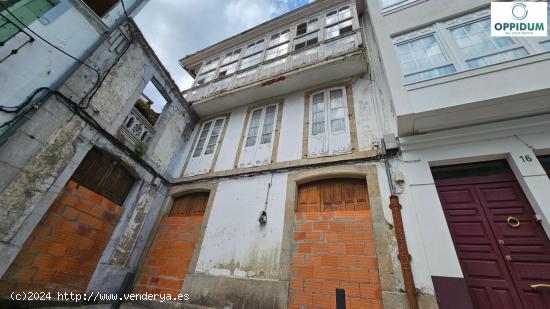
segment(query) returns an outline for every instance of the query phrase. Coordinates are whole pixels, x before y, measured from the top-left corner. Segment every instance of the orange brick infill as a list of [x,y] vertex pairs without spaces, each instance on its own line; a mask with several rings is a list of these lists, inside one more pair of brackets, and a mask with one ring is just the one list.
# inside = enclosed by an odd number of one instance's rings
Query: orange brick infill
[[51,206],[24,244],[21,250],[0,281],[0,295],[5,296],[6,292],[19,291],[84,292],[90,280],[111,235],[124,209],[119,206],[88,189],[70,181]]
[[383,308],[381,297],[381,291],[378,274],[375,246],[370,215],[370,211],[340,211],[338,212],[312,212],[296,213],[295,218],[295,228],[293,238],[289,303],[289,308],[313,308],[317,309],[328,308],[336,308],[336,289],[340,288],[345,290],[347,309]]
[[161,220],[157,233],[141,269],[141,273],[136,282],[134,292],[139,293],[149,292],[150,293],[166,293],[175,296],[179,293],[183,285],[193,254],[194,248],[198,238],[203,217],[201,216],[165,216]]

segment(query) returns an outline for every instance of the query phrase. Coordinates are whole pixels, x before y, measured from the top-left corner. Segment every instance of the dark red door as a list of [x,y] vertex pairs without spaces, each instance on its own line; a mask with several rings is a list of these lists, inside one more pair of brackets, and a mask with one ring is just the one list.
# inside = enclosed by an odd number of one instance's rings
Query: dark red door
[[542,227],[536,220],[532,209],[513,175],[509,174],[478,177],[472,177],[436,180],[436,184],[464,276],[469,288],[474,306],[484,309],[489,308],[550,308],[550,242]]

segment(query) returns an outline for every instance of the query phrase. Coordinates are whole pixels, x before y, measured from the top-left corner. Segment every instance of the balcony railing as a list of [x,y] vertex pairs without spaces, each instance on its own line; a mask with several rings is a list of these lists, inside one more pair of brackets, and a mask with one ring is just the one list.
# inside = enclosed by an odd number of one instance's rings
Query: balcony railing
[[134,106],[131,112],[126,117],[120,129],[120,133],[129,141],[134,145],[141,144],[147,144],[151,139],[155,133],[154,127]]
[[240,72],[223,79],[214,81],[207,84],[194,87],[184,92],[184,96],[188,102],[196,102],[217,94],[278,75],[297,69],[321,62],[331,58],[351,52],[357,49],[362,43],[360,32],[357,29],[344,37],[324,42],[314,47],[308,49],[290,53],[285,57],[269,62],[262,63],[258,67],[242,72]]

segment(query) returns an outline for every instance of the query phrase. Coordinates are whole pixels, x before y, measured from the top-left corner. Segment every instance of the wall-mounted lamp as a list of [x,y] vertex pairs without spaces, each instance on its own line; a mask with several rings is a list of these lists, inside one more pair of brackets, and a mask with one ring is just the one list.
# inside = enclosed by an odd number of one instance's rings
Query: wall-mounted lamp
[[258,220],[259,221],[261,225],[263,225],[267,223],[267,214],[265,210],[263,211],[262,211]]

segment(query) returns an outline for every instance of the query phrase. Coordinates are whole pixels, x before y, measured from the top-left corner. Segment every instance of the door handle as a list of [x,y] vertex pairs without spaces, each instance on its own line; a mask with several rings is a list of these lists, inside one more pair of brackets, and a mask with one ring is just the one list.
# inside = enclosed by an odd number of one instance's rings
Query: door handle
[[510,216],[506,218],[506,220],[509,225],[513,228],[516,228],[520,226],[520,220],[517,219],[517,218]]
[[530,284],[530,286],[531,288],[536,290],[541,289],[550,289],[550,284]]

